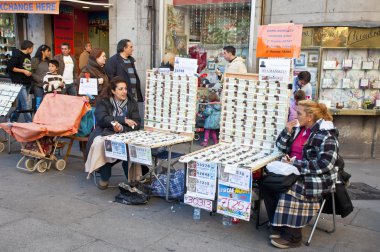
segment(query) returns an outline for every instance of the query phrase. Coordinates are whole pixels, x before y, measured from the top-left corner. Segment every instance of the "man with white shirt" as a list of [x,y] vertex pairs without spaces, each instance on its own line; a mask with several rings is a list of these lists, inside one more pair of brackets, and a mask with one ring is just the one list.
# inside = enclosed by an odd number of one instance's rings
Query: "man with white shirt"
[[55,56],[54,59],[56,59],[59,63],[59,68],[58,73],[63,76],[63,80],[65,84],[65,90],[62,92],[64,93],[75,96],[77,95],[77,88],[76,84],[78,76],[78,70],[75,58],[74,57],[70,55],[70,47],[69,43],[65,42],[61,44],[61,51],[62,53]]

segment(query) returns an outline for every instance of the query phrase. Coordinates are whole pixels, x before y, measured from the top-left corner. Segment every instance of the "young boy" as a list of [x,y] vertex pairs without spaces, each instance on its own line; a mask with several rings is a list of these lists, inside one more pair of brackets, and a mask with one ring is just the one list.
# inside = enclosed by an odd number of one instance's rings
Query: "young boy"
[[56,92],[60,94],[62,93],[62,90],[65,86],[62,76],[58,74],[59,62],[56,60],[50,60],[49,63],[49,71],[45,76],[43,80],[44,86],[43,84],[43,89],[45,93],[51,93]]

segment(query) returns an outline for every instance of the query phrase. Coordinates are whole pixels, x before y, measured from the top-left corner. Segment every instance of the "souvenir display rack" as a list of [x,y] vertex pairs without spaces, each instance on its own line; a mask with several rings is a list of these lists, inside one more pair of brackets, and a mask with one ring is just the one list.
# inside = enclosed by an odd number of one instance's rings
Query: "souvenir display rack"
[[[147,70],[145,102],[144,125],[144,130],[127,132],[128,133],[117,134],[106,137],[109,140],[121,141],[127,144],[150,148],[164,147],[168,147],[168,163],[171,164],[171,155],[173,145],[186,142],[191,142],[194,136],[196,105],[197,83],[197,77],[193,76],[182,76],[165,73],[157,73]],[[168,201],[170,170],[170,166],[167,170],[166,197]]]
[[379,107],[376,107],[376,101],[380,102],[380,72],[379,68],[380,56],[380,49],[356,48],[322,48],[321,67],[321,72],[319,90],[319,100],[324,101],[331,104],[332,112],[337,115],[379,115]]

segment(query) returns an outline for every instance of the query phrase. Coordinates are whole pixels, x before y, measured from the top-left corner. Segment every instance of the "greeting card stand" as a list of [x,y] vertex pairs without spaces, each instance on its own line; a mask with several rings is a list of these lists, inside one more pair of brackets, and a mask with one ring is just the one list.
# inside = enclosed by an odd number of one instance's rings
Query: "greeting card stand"
[[[186,163],[193,162],[197,162],[214,163],[218,164],[219,169],[223,168],[223,174],[219,170],[219,184],[224,173],[229,173],[236,179],[240,169],[248,169],[252,172],[257,170],[263,167],[270,162],[280,157],[282,154],[275,146],[275,142],[278,135],[285,127],[288,116],[290,93],[287,83],[261,81],[257,81],[253,74],[226,74],[222,94],[222,106],[220,128],[219,144],[208,147],[181,157],[180,162]],[[238,215],[230,214],[234,209],[228,209],[224,214],[239,218]],[[223,207],[218,204],[222,203],[218,200],[217,212],[222,212]]]
[[[166,190],[166,200],[169,200],[169,189],[170,167],[172,156],[172,149],[174,145],[187,142],[192,142],[194,135],[196,106],[197,84],[197,78],[194,76],[178,76],[171,73],[158,73],[148,70],[146,74],[146,88],[145,101],[144,124],[144,130],[135,131],[112,135],[105,138],[109,140],[122,141],[130,146],[132,145],[147,148],[167,147],[168,151],[168,162]],[[154,172],[155,166],[152,162],[151,169]]]
[[[16,84],[14,84],[10,82],[5,82],[1,81],[0,84],[0,117],[4,117],[5,120],[7,120],[7,115],[8,115],[13,103],[17,97],[22,87],[22,85]],[[10,153],[10,148],[11,142],[10,135],[8,135],[8,139],[6,139],[2,137],[0,137],[0,152],[2,152],[5,148],[5,142],[8,142],[8,150]]]

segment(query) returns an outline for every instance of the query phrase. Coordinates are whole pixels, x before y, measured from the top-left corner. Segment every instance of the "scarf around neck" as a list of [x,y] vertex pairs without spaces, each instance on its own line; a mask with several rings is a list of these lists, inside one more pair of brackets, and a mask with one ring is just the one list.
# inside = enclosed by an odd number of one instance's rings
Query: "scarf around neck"
[[115,97],[111,97],[110,100],[111,103],[114,108],[113,112],[112,112],[114,117],[117,116],[122,116],[127,117],[128,110],[127,106],[128,98],[126,100],[122,101],[120,101],[113,98]]

